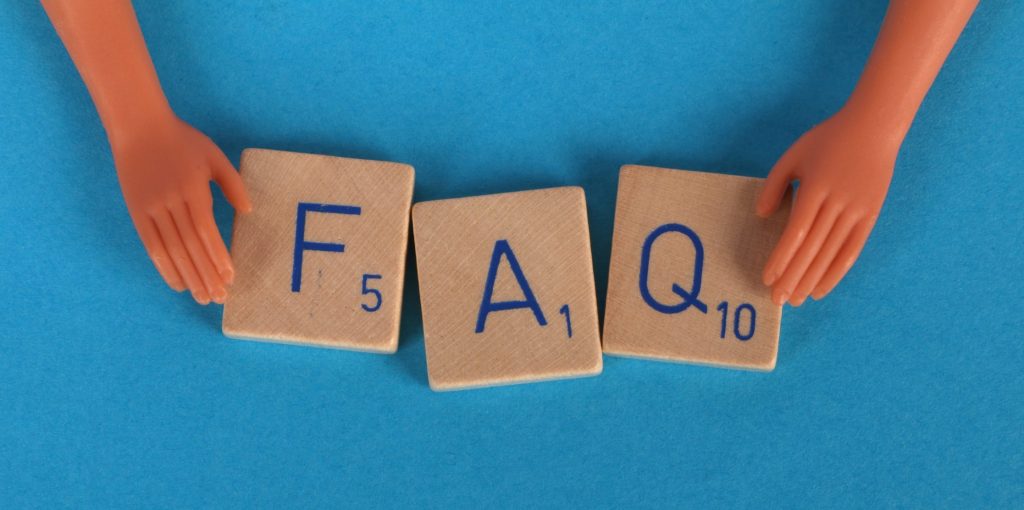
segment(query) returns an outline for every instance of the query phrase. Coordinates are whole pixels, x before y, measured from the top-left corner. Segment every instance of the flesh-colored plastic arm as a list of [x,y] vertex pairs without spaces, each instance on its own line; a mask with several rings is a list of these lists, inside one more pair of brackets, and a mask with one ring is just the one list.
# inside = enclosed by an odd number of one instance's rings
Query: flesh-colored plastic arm
[[131,218],[148,253],[160,274],[170,287],[178,291],[188,288],[198,303],[223,302],[235,274],[229,255],[213,218],[210,180],[215,180],[236,209],[243,212],[251,210],[251,203],[238,173],[217,146],[206,136],[178,118],[171,109],[164,95],[148,52],[130,0],[41,0],[45,9],[84,81],[95,104],[110,142],[118,177]]
[[831,291],[855,262],[875,223],[890,184],[897,153],[921,103],[947,56],[977,5],[977,0],[893,0],[890,4],[879,35],[855,90],[839,112],[803,135],[785,152],[772,169],[756,204],[757,214],[767,217],[777,209],[793,181],[800,181],[795,201],[788,223],[763,272],[764,283],[772,287],[772,300],[779,304],[801,305],[809,295],[819,300]]

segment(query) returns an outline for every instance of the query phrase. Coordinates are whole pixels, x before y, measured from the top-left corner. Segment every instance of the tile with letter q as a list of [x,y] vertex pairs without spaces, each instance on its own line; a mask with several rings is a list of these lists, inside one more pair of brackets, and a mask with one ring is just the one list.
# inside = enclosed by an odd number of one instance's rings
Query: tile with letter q
[[788,200],[770,219],[759,218],[754,212],[755,199],[763,184],[763,179],[728,175],[627,165],[620,170],[602,347],[607,354],[759,370],[772,370],[776,364],[782,309],[770,300],[770,289],[762,284],[761,272],[784,227],[789,207]]
[[242,153],[241,175],[252,199],[253,211],[236,215],[230,249],[237,276],[225,304],[222,328],[225,335],[237,338],[288,342],[387,353],[395,352],[397,347],[414,175],[413,167],[404,164],[249,148]]
[[433,390],[447,390],[594,375],[602,370],[598,316],[584,191],[576,186],[519,192],[423,202],[413,206],[413,226],[429,380]]

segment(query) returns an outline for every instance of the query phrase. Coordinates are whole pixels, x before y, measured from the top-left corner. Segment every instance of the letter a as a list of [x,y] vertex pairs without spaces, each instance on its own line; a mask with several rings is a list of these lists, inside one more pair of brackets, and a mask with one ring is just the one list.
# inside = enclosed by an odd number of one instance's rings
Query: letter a
[[[542,326],[546,326],[547,322],[523,272],[507,240],[498,240],[495,244],[488,271],[483,297],[479,310],[475,333],[480,333],[484,331],[487,317],[490,312],[527,308],[532,310],[538,323]],[[499,264],[503,256],[508,259],[509,266],[519,285],[524,295],[524,301],[512,301],[492,302],[494,286]]]

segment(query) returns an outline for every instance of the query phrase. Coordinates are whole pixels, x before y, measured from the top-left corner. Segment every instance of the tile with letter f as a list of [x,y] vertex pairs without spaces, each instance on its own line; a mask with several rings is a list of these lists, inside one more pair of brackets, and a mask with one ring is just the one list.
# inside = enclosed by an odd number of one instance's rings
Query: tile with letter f
[[592,261],[584,192],[576,186],[416,203],[412,214],[429,380],[433,390],[445,390],[584,376],[601,373],[602,364]]
[[628,165],[621,168],[615,214],[613,240],[604,326],[603,349],[608,354],[771,371],[776,363],[782,309],[770,301],[770,289],[762,284],[760,275],[770,253],[781,234],[789,207],[764,220],[754,214],[755,199],[764,182],[756,178]]
[[378,352],[393,353],[397,348],[399,323],[414,176],[413,168],[403,164],[249,148],[242,154],[241,175],[254,203],[252,213],[236,215],[230,251],[237,274],[225,305],[222,328],[229,337],[299,343]]

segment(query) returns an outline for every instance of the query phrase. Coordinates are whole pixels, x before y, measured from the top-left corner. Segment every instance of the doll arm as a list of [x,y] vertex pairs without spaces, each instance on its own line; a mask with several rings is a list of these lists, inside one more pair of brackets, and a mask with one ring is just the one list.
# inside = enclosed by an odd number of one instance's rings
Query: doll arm
[[94,102],[108,137],[121,186],[131,218],[152,261],[168,285],[178,291],[188,288],[198,303],[221,302],[226,298],[226,285],[233,281],[234,271],[229,255],[213,219],[210,180],[215,180],[235,208],[244,212],[251,209],[250,201],[238,174],[225,156],[209,138],[176,117],[164,95],[148,52],[130,0],[42,0],[42,4],[77,68]]
[[880,33],[856,88],[840,111],[802,136],[785,152],[772,169],[756,204],[757,214],[767,217],[776,210],[793,181],[800,181],[789,222],[763,271],[764,283],[772,287],[772,300],[778,304],[788,301],[795,306],[801,305],[809,294],[819,300],[831,291],[856,260],[875,223],[890,183],[898,150],[924,97],[951,49],[977,5],[977,0],[891,0]]

